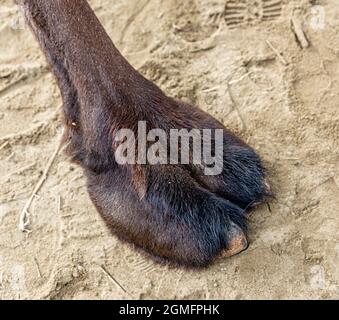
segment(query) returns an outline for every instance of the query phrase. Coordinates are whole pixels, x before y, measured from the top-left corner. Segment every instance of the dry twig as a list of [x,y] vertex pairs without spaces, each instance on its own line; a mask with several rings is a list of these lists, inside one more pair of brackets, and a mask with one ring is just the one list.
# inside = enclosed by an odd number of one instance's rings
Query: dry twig
[[57,147],[53,153],[40,179],[33,190],[33,191],[29,199],[26,203],[23,209],[20,214],[19,223],[19,229],[23,232],[31,232],[28,228],[29,224],[29,210],[34,199],[46,180],[49,172],[62,146],[62,141],[60,137],[60,142],[59,142]]
[[120,289],[125,293],[129,295],[130,295],[124,287],[110,274],[104,266],[100,266],[101,269],[111,281],[113,283]]
[[309,46],[309,41],[308,41],[302,28],[302,24],[299,18],[295,17],[293,17],[291,21],[292,23],[292,29],[296,36],[298,42],[303,49],[308,48]]
[[61,208],[61,198],[60,194],[57,198],[57,215],[60,216]]
[[37,272],[40,278],[42,278],[42,274],[40,268],[36,257],[33,258],[33,259],[36,266]]
[[[227,83],[227,90],[232,103],[234,108],[236,111],[242,123],[243,129],[245,131],[247,131],[247,126],[245,120],[242,115],[241,111],[236,101],[236,100],[233,95],[231,88],[231,86],[232,80],[233,74]],[[245,105],[247,102],[246,100]],[[247,73],[246,75],[248,75]]]
[[5,141],[0,147],[0,151],[6,147],[8,144],[9,146],[9,141]]
[[288,65],[288,63],[281,54],[272,44],[269,40],[266,40],[266,42],[271,49],[277,56],[284,65]]

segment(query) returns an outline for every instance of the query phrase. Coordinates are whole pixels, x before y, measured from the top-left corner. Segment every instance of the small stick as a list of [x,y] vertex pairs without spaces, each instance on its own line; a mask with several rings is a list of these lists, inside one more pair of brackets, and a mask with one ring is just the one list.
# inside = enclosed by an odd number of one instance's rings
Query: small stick
[[9,156],[5,158],[5,161],[9,161],[10,160],[14,157],[15,153],[13,151]]
[[48,173],[54,162],[63,144],[62,139],[60,139],[60,141],[57,147],[51,157],[44,171],[42,176],[35,187],[30,197],[20,214],[19,223],[19,229],[23,232],[29,232],[31,231],[27,228],[29,224],[29,220],[28,218],[29,214],[29,210],[32,203],[37,194],[43,185],[46,179],[47,179]]
[[267,207],[269,212],[271,213],[272,212],[270,204],[267,202],[266,201],[266,205]]
[[37,260],[35,256],[33,259],[35,263],[37,271],[38,274],[41,279],[42,277],[42,276],[40,268]]
[[57,198],[57,215],[60,216],[61,206],[61,198],[60,194]]
[[216,91],[220,88],[218,87],[212,87],[214,88],[210,88],[202,90],[202,92],[207,93],[211,92]]
[[301,24],[300,20],[295,17],[293,17],[291,21],[292,21],[292,28],[296,36],[298,41],[303,49],[307,48],[309,47],[309,43],[302,28],[302,24]]
[[161,276],[160,280],[157,287],[158,287],[156,291],[156,297],[159,297],[159,293],[164,280],[165,272],[164,270]]
[[254,72],[249,72],[245,74],[238,79],[230,81],[229,84],[235,84],[240,82],[248,76],[249,76]]
[[272,44],[269,40],[266,40],[266,42],[273,52],[274,52],[284,65],[288,65],[288,63],[281,54]]
[[80,174],[72,178],[69,182],[70,184],[82,178],[83,178],[83,174]]
[[125,293],[129,295],[129,294],[123,286],[108,272],[104,266],[100,266],[101,270],[105,273],[112,282]]
[[[231,86],[229,81],[227,84],[228,93],[234,108],[236,111],[241,121],[242,125],[244,131],[247,131],[247,126],[244,118],[243,117],[241,112],[231,90]],[[247,99],[244,104],[245,105],[247,104],[248,100],[249,99]]]
[[8,144],[9,146],[9,141],[7,141],[3,143],[0,147],[0,151],[6,147]]

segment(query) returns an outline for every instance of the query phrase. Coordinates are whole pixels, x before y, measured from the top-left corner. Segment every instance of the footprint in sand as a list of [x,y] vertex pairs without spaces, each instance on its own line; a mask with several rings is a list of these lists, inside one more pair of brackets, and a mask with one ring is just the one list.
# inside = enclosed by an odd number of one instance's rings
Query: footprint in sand
[[226,2],[225,13],[225,19],[226,23],[229,28],[235,28],[240,25],[251,25],[265,21],[269,21],[277,19],[281,15],[282,9],[282,0],[230,0]]

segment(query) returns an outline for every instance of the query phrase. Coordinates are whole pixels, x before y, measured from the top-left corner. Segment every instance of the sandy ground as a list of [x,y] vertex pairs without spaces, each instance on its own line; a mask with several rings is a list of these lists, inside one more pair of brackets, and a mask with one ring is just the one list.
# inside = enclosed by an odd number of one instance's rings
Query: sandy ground
[[[89,199],[81,169],[69,163],[63,154],[58,155],[29,211],[31,233],[21,233],[18,228],[20,212],[29,198],[58,143],[58,136],[61,132],[60,95],[52,75],[31,33],[24,25],[12,1],[1,0],[0,15],[0,299],[88,299],[147,298],[177,299],[256,299],[339,298],[339,188],[339,4],[338,0],[300,1],[284,1],[166,0],[94,0],[90,1],[103,24],[118,47],[134,66],[169,94],[193,103],[206,110],[255,147],[264,159],[276,197],[269,206],[263,205],[251,215],[250,247],[248,251],[230,259],[221,260],[208,269],[200,271],[190,271],[159,266],[118,241],[109,233]],[[292,17],[301,23],[310,45],[304,49],[290,26]],[[255,14],[255,3],[267,5],[263,16]],[[241,23],[234,18],[234,13],[243,19]],[[111,277],[120,283],[119,287]]]

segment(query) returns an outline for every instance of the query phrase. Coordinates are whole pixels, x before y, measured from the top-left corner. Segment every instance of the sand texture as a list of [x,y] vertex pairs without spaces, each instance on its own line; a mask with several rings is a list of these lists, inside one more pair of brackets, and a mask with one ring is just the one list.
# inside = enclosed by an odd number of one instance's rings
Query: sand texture
[[339,298],[339,36],[339,0],[299,1],[164,0],[94,0],[90,2],[115,44],[136,69],[159,85],[167,94],[191,102],[210,113],[254,147],[263,158],[276,197],[269,205],[262,205],[251,215],[250,248],[236,257],[221,260],[206,270],[190,271],[157,265],[110,234],[89,199],[81,169],[70,163],[63,153],[58,154],[48,173],[47,179],[33,198],[29,211],[29,234],[19,231],[19,216],[55,150],[62,127],[60,94],[46,61],[29,29],[23,25],[21,16],[11,0],[0,0],[0,299],[126,299],[258,299]]

